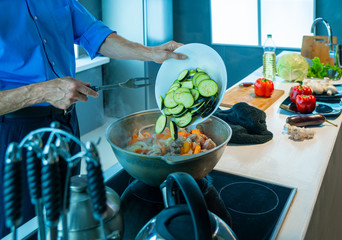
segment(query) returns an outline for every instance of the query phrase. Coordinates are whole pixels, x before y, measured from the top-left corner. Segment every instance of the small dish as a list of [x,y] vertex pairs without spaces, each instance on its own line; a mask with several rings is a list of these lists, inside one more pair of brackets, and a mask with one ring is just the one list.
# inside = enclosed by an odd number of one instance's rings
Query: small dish
[[[316,101],[316,107],[314,111],[310,114],[322,114],[326,116],[331,116],[340,114],[342,110],[342,104],[340,99],[336,98],[334,99],[330,98],[329,101]],[[290,99],[290,97],[288,97],[281,103],[280,108],[287,111],[295,113],[299,113],[297,110],[296,106]]]
[[225,65],[220,55],[212,48],[206,45],[198,43],[192,43],[181,46],[174,51],[180,53],[186,54],[188,58],[185,60],[167,59],[169,60],[164,61],[159,70],[156,78],[155,91],[155,95],[159,110],[161,108],[159,98],[160,96],[165,97],[166,93],[177,78],[179,73],[185,69],[193,69],[200,68],[206,72],[218,85],[218,100],[215,107],[208,116],[204,117],[200,116],[194,116],[191,124],[197,124],[204,121],[208,118],[216,111],[223,99],[226,90],[227,84],[227,73]]

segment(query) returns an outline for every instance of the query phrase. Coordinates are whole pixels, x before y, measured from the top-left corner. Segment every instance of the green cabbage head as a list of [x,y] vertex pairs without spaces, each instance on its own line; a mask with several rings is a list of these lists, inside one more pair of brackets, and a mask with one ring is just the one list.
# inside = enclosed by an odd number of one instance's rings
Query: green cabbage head
[[289,53],[280,57],[280,58],[277,63],[277,70],[278,76],[279,76],[285,80],[293,82],[301,82],[307,76],[309,65],[305,58],[299,54],[295,53]]

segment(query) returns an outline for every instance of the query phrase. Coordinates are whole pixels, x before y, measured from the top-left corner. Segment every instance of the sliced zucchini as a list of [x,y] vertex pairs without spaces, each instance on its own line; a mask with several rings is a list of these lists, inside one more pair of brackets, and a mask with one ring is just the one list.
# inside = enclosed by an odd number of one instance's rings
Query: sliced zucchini
[[206,105],[205,109],[201,114],[202,117],[204,118],[208,116],[213,112],[218,101],[218,98],[214,96],[212,96],[208,101]]
[[170,131],[171,137],[173,140],[177,140],[178,138],[178,129],[176,123],[174,121],[170,121]]
[[175,94],[179,94],[185,92],[190,93],[190,89],[183,87],[178,88],[176,91],[175,89]]
[[185,77],[186,79],[186,77],[188,74],[189,70],[187,69],[184,70],[178,75],[177,80],[182,81]]
[[196,83],[197,76],[198,77],[201,75],[206,74],[203,72],[197,72],[193,77],[192,79],[194,87],[195,86],[197,86]]
[[179,87],[182,85],[178,82],[174,83],[170,86],[169,90],[170,89],[174,87]]
[[170,91],[172,92],[167,93],[164,99],[164,103],[165,107],[170,108],[176,107],[178,105],[175,101],[175,99],[174,101],[175,91]]
[[188,81],[183,81],[182,86],[183,87],[191,89],[193,88],[193,84],[191,80],[190,81],[186,80]]
[[194,99],[191,93],[189,92],[181,92],[183,93],[176,94],[174,95],[174,99],[176,103],[181,104],[186,108],[190,108],[194,103]]
[[204,70],[198,67],[196,69],[197,72],[206,72]]
[[196,78],[195,85],[196,86],[198,87],[199,83],[204,80],[209,79],[211,78],[206,74],[205,73]]
[[171,88],[166,92],[169,93],[173,91],[175,91],[180,87],[175,86]]
[[207,97],[215,95],[218,91],[218,87],[217,83],[213,80],[209,79],[205,80],[204,80],[199,83],[198,88],[200,95]]
[[170,108],[164,108],[163,110],[164,114],[168,116],[172,115],[170,112]]
[[173,117],[176,118],[180,117],[187,113],[188,111],[188,109],[184,108],[184,110],[178,114],[174,114]]
[[162,133],[164,130],[166,126],[167,121],[167,117],[164,115],[160,115],[162,116],[159,116],[156,122],[155,127],[155,133],[158,134]]
[[202,114],[202,112],[205,110],[206,102],[204,101],[199,103],[195,106],[197,107],[193,107],[190,109],[190,113],[193,115],[191,116],[194,116]]
[[184,109],[184,106],[181,104],[177,105],[176,107],[172,108],[169,109],[169,112],[173,115],[181,113]]
[[187,112],[187,113],[180,117],[174,119],[174,120],[177,125],[177,126],[181,127],[185,127],[189,125],[192,121],[192,114],[189,112]]
[[195,102],[199,97],[200,95],[198,90],[196,89],[190,89],[190,91],[194,99]]
[[163,110],[164,108],[164,100],[162,96],[159,97],[160,109]]

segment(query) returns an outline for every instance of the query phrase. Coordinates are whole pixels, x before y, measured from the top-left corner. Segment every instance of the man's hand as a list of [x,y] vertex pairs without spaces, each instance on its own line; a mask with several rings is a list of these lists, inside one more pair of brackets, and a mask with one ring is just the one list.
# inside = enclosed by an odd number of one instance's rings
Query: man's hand
[[69,106],[78,101],[86,102],[88,100],[88,96],[97,97],[99,94],[95,91],[89,88],[90,84],[76,79],[71,77],[61,77],[63,78],[58,78],[44,82],[44,102],[47,102],[57,108],[63,109],[67,109]]
[[183,44],[175,42],[176,41],[170,41],[166,43],[155,47],[151,47],[153,61],[157,63],[161,63],[166,60],[170,58],[174,58],[176,59],[183,60],[187,58],[187,56],[183,54],[174,52],[178,47],[183,46]]

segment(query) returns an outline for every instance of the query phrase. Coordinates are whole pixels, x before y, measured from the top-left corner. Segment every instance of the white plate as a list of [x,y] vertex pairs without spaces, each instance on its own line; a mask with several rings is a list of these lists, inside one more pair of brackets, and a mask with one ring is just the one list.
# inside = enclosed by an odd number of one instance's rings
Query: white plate
[[[221,57],[215,50],[208,46],[203,44],[195,43],[190,43],[182,46],[176,49],[175,52],[182,53],[188,56],[187,60],[183,60],[169,59],[164,61],[159,70],[157,75],[155,87],[155,95],[156,99],[159,109],[162,109],[159,102],[159,98],[161,95],[164,99],[166,93],[172,84],[177,78],[180,72],[185,69],[195,69],[198,67],[204,70],[218,85],[219,100],[213,112],[215,112],[219,106],[223,99],[226,90],[227,84],[227,73],[225,65]],[[198,116],[194,117],[192,124],[197,124],[209,118],[211,114],[204,118]]]

